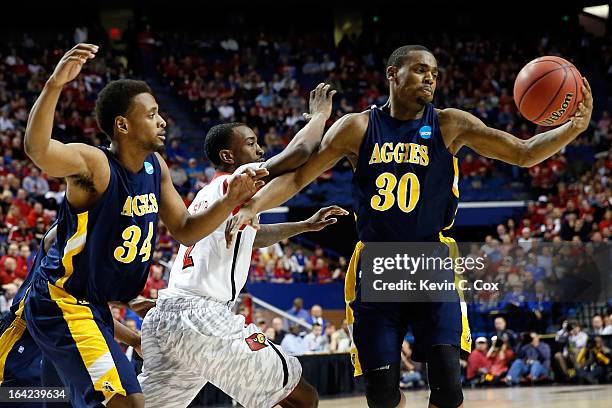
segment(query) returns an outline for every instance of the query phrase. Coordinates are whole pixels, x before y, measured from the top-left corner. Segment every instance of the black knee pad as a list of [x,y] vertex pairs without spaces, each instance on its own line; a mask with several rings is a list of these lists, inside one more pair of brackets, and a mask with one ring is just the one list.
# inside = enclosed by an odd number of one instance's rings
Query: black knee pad
[[368,371],[363,374],[367,400],[369,408],[394,408],[399,404],[401,396],[399,388],[399,364],[392,364],[387,367]]
[[429,402],[439,408],[456,408],[462,404],[463,400],[463,396],[461,383],[460,362],[460,351],[458,347],[449,345],[434,345],[430,351],[428,361],[428,377],[431,393]]

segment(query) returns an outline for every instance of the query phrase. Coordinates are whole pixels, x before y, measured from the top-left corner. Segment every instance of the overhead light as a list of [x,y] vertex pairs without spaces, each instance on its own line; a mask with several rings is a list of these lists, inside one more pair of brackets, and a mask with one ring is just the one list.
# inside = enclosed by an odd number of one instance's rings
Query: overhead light
[[604,19],[608,19],[609,13],[609,5],[598,5],[600,6],[595,6],[587,7],[583,8],[583,12],[599,17]]

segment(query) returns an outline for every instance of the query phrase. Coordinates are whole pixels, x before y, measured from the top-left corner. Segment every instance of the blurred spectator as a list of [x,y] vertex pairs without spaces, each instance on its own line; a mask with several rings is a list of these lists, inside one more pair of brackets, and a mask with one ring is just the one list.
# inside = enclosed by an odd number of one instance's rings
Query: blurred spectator
[[514,353],[509,343],[508,337],[507,335],[504,339],[493,336],[491,339],[491,346],[487,354],[487,357],[491,364],[489,370],[489,375],[484,378],[489,382],[496,382],[503,378],[506,374],[514,357]]
[[350,334],[347,321],[343,319],[342,327],[334,332],[331,337],[330,348],[330,352],[336,352],[340,353],[349,351],[351,346],[351,341]]
[[306,322],[313,325],[315,324],[319,324],[322,328],[324,331],[327,324],[327,320],[322,317],[323,311],[320,305],[319,305],[314,304],[311,308],[310,315],[307,319]]
[[142,292],[143,296],[147,297],[151,297],[151,289],[155,290],[156,292],[167,287],[167,282],[163,278],[163,268],[159,265],[151,265],[150,275],[148,279]]
[[604,322],[602,316],[598,314],[597,314],[592,317],[591,324],[591,329],[589,333],[590,336],[602,335],[603,334],[604,326]]
[[422,387],[424,384],[422,370],[422,363],[414,362],[411,357],[412,353],[411,345],[408,341],[404,340],[402,346],[401,353],[400,376],[400,388],[415,388]]
[[307,311],[303,309],[303,300],[300,298],[295,298],[293,302],[293,306],[291,309],[287,310],[287,313],[297,318],[297,319],[301,319],[305,321],[306,322],[310,317]]
[[546,343],[541,342],[537,333],[532,332],[525,335],[522,346],[519,349],[516,360],[512,364],[504,381],[509,385],[514,385],[518,384],[522,376],[527,375],[526,379],[531,382],[535,382],[548,377],[548,372],[550,368],[550,348]]
[[485,382],[485,377],[489,372],[491,365],[491,361],[487,358],[487,352],[488,346],[486,337],[478,337],[475,342],[475,349],[470,354],[467,361],[467,369],[466,380],[472,384],[479,384]]
[[300,330],[298,325],[293,325],[289,327],[289,332],[286,334],[281,343],[281,346],[286,353],[293,356],[303,355],[307,350],[306,345],[303,338],[299,336]]
[[306,351],[316,353],[329,352],[329,345],[328,341],[327,336],[324,335],[322,326],[318,323],[313,323],[311,332],[305,336],[303,340],[305,345]]
[[274,331],[274,337],[272,341],[276,344],[280,345],[285,336],[287,332],[283,329],[283,321],[280,317],[276,317],[272,319],[272,323],[271,327]]
[[577,369],[577,376],[581,383],[594,384],[605,382],[608,380],[608,372],[610,371],[612,355],[609,348],[605,346],[601,336],[596,336],[587,342],[586,346],[581,349],[577,357],[576,365]]
[[555,336],[555,341],[563,347],[562,351],[555,353],[554,358],[554,367],[557,379],[560,381],[568,381],[575,377],[576,373],[576,362],[579,352],[586,346],[589,336],[584,332],[577,321],[569,320],[565,320],[560,329]]
[[12,304],[14,298],[17,293],[19,286],[15,283],[5,283],[7,284],[2,284],[2,288],[4,292],[0,297],[0,314],[8,312]]
[[30,194],[36,197],[40,197],[45,195],[49,190],[49,186],[47,181],[41,176],[38,168],[34,167],[31,171],[29,176],[26,176],[23,181],[23,188]]

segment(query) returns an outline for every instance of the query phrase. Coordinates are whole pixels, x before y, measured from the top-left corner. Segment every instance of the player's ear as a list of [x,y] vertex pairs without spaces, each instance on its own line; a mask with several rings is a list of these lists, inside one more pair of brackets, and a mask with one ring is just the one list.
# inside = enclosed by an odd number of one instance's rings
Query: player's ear
[[219,151],[219,156],[222,162],[228,164],[234,164],[234,160],[232,151],[228,149],[224,149]]
[[126,118],[122,116],[117,116],[115,119],[115,127],[118,131],[118,132],[123,134],[127,134],[128,130],[128,127],[127,118]]
[[390,81],[394,79],[395,79],[398,70],[397,67],[393,66],[388,66],[386,70],[386,75],[388,80]]

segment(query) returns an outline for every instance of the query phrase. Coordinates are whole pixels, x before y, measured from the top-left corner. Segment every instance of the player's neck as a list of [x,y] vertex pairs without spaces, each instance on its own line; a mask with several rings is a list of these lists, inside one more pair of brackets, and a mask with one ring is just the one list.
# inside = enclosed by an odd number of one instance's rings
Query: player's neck
[[237,168],[237,166],[231,165],[222,165],[216,168],[217,173],[218,172],[221,172],[226,173],[233,174],[234,172]]
[[417,103],[405,103],[403,104],[398,101],[391,98],[391,102],[390,102],[388,107],[390,115],[394,118],[405,121],[409,120],[413,120],[421,118],[426,107]]
[[142,169],[145,158],[152,152],[143,151],[139,149],[134,146],[126,146],[124,145],[119,148],[118,143],[113,143],[110,148],[110,152],[114,153],[121,165],[129,171],[133,173],[137,173]]

